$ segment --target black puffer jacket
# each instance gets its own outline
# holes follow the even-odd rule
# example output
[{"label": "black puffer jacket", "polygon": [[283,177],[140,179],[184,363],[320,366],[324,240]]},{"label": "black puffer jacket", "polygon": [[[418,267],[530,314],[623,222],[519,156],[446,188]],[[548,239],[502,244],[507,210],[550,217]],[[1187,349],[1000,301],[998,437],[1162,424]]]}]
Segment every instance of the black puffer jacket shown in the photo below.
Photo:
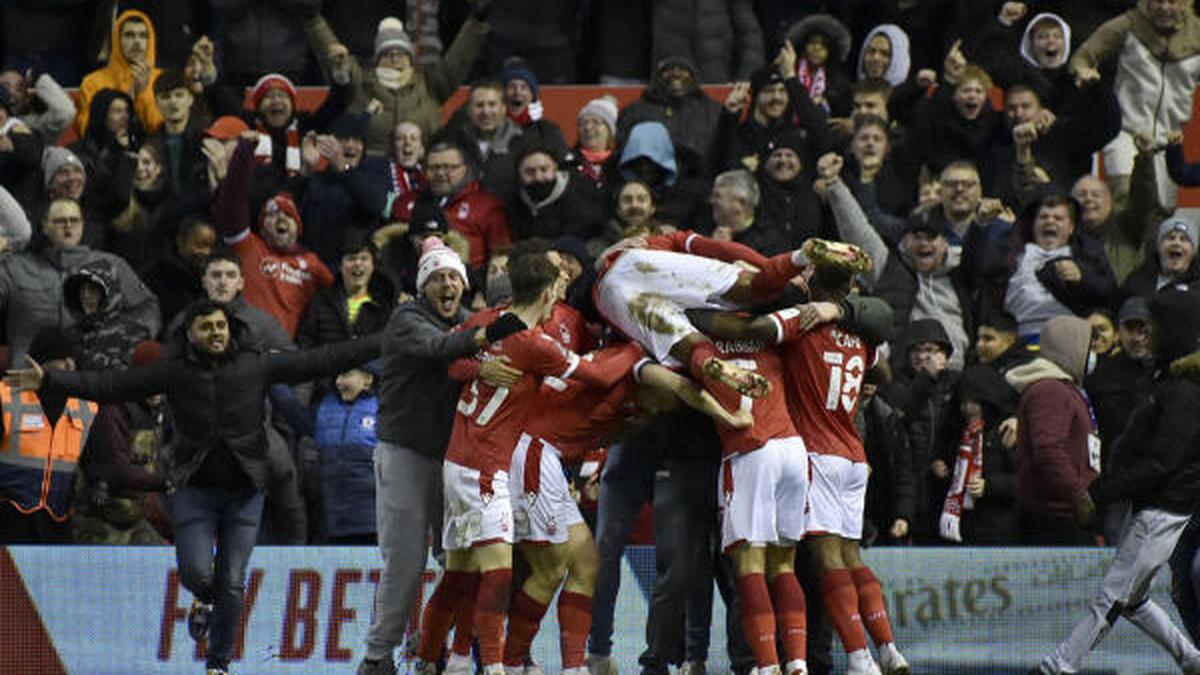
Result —
[{"label": "black puffer jacket", "polygon": [[[188,347],[181,355],[167,357],[148,366],[120,372],[75,371],[47,371],[40,394],[74,396],[99,402],[142,400],[156,393],[164,393],[174,415],[178,442],[169,475],[177,485],[185,485],[204,464],[207,484],[241,481],[238,469],[260,490],[268,479],[264,424],[264,403],[270,383],[299,383],[335,374],[379,356],[381,337],[374,336],[308,351],[270,354],[240,349],[232,342],[223,356],[213,359]],[[235,462],[205,461],[214,452],[216,461],[229,457]]]},{"label": "black puffer jacket", "polygon": [[698,83],[723,83],[748,79],[750,73],[764,62],[763,35],[751,0],[658,0],[653,3],[653,43],[655,61],[670,56],[687,55],[695,62]]},{"label": "black puffer jacket", "polygon": [[1156,295],[1150,303],[1155,330],[1156,361],[1161,369],[1153,388],[1150,401],[1135,411],[1113,458],[1113,462],[1088,488],[1091,497],[1098,504],[1132,500],[1134,509],[1155,508],[1179,514],[1192,514],[1200,500],[1200,405],[1200,351],[1195,351],[1200,334],[1200,315],[1195,311],[1197,299],[1193,293],[1173,290]]}]

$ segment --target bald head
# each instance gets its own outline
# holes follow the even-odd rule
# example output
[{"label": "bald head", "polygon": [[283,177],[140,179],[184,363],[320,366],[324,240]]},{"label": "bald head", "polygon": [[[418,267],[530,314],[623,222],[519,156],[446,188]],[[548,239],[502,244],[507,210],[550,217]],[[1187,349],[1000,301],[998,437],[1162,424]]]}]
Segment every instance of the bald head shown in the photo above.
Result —
[{"label": "bald head", "polygon": [[1080,223],[1085,229],[1092,230],[1097,229],[1110,218],[1112,207],[1112,196],[1105,182],[1097,177],[1088,174],[1078,179],[1072,188],[1071,193],[1072,198],[1080,204]]}]

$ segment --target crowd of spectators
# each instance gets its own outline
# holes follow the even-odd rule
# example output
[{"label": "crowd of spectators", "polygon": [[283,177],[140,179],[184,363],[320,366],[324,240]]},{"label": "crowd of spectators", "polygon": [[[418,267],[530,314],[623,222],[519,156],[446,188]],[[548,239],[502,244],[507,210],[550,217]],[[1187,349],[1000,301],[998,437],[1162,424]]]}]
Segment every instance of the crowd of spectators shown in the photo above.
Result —
[{"label": "crowd of spectators", "polygon": [[[20,366],[27,354],[83,369],[119,369],[145,363],[180,341],[178,314],[199,296],[230,304],[251,345],[270,350],[304,348],[380,332],[396,306],[419,296],[417,263],[426,237],[441,236],[466,262],[472,309],[504,303],[509,293],[503,265],[513,241],[546,238],[573,270],[568,301],[599,327],[590,292],[594,256],[623,236],[688,228],[775,255],[817,237],[857,243],[875,260],[859,287],[893,306],[897,333],[886,362],[864,380],[860,428],[873,466],[865,538],[871,544],[1091,543],[1096,537],[1073,521],[1073,508],[1089,478],[1106,467],[1132,409],[1146,398],[1154,369],[1148,300],[1164,289],[1196,290],[1198,225],[1175,211],[1176,186],[1200,183],[1181,146],[1200,72],[1200,19],[1184,0],[1088,2],[752,2],[745,0],[614,2],[224,0],[220,1],[7,2],[0,6],[4,68],[0,75],[0,295],[8,362]],[[267,537],[276,542],[367,542],[373,537],[370,453],[378,371],[368,368],[305,387],[273,387]],[[157,541],[171,536],[150,492],[166,488],[157,451],[171,438],[171,412],[151,400],[101,408],[79,462],[78,488],[55,491],[48,523],[4,526],[6,540]],[[1021,392],[1046,375],[1029,364],[1057,360],[1049,376],[1082,393],[1100,453],[1083,465],[1031,427],[1068,425],[1055,405],[1017,411]],[[1061,315],[1088,321],[1095,370],[1083,370],[1064,335],[1042,330]],[[596,96],[577,111],[547,111],[541,86],[598,82]],[[942,526],[956,484],[969,495],[959,531]],[[960,442],[966,432],[981,434],[982,469],[967,469]],[[621,109],[605,85],[645,84],[644,94]],[[329,88],[317,110],[301,109],[298,86]],[[464,84],[470,95],[443,125],[443,104]],[[0,520],[29,520],[28,505],[7,502]],[[722,100],[701,89],[703,84],[729,84]],[[567,135],[547,114],[578,121]],[[1110,539],[1121,527],[1114,514],[1104,528]]]}]

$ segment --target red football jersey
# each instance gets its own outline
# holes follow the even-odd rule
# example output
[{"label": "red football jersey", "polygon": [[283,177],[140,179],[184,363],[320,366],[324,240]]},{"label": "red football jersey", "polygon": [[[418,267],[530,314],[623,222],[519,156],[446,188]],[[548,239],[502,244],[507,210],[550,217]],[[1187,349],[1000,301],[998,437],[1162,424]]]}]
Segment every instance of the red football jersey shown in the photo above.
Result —
[{"label": "red football jersey", "polygon": [[572,306],[560,301],[555,304],[550,317],[540,325],[544,332],[564,346],[568,350],[580,355],[596,349],[596,339],[589,328],[586,320],[582,314]]},{"label": "red football jersey", "polygon": [[[446,459],[460,465],[478,469],[486,475],[502,470],[508,471],[512,452],[534,407],[528,403],[535,399],[544,375],[567,379],[579,365],[579,357],[565,349],[537,327],[517,333],[491,345],[477,356],[480,361],[508,357],[511,366],[525,372],[514,387],[493,387],[476,378],[464,385],[458,402]],[[490,322],[491,318],[482,312],[473,316],[461,325],[461,329],[472,329]]]},{"label": "red football jersey", "polygon": [[784,376],[784,367],[779,349],[755,340],[741,341],[717,340],[716,345],[723,358],[744,369],[756,372],[770,381],[773,388],[768,396],[758,399],[742,396],[729,387],[714,387],[712,393],[726,410],[749,409],[754,417],[754,425],[745,429],[734,429],[718,424],[717,429],[722,441],[723,456],[748,453],[762,448],[769,440],[799,436],[789,414]]},{"label": "red football jersey", "polygon": [[637,412],[634,400],[637,384],[633,375],[635,365],[645,357],[642,348],[635,343],[625,343],[587,354],[581,358],[590,361],[601,370],[615,379],[611,386],[598,386],[575,380],[564,381],[551,379],[545,380],[536,400],[537,412],[529,418],[527,432],[532,436],[543,439],[561,451],[563,463],[578,461],[583,455],[600,447],[618,430],[622,424]]},{"label": "red football jersey", "polygon": [[863,377],[875,358],[874,349],[868,346],[862,338],[830,323],[805,332],[798,327],[798,311],[790,308],[769,315],[775,320],[779,342],[784,345],[784,358],[787,366],[788,404],[794,422],[810,453],[836,455],[857,462],[866,462],[866,456],[854,420],[858,406]]}]

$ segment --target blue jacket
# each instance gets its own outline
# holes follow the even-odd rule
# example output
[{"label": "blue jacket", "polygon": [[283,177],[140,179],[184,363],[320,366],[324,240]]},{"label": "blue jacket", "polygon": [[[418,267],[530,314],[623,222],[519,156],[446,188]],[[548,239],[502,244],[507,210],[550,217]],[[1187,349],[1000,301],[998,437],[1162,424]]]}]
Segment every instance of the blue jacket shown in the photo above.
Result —
[{"label": "blue jacket", "polygon": [[317,411],[314,437],[320,453],[327,534],[332,537],[372,533],[376,531],[375,520],[375,484],[373,464],[373,451],[377,443],[376,422],[379,398],[373,394],[364,394],[349,403],[343,401],[336,392],[322,399]]}]

